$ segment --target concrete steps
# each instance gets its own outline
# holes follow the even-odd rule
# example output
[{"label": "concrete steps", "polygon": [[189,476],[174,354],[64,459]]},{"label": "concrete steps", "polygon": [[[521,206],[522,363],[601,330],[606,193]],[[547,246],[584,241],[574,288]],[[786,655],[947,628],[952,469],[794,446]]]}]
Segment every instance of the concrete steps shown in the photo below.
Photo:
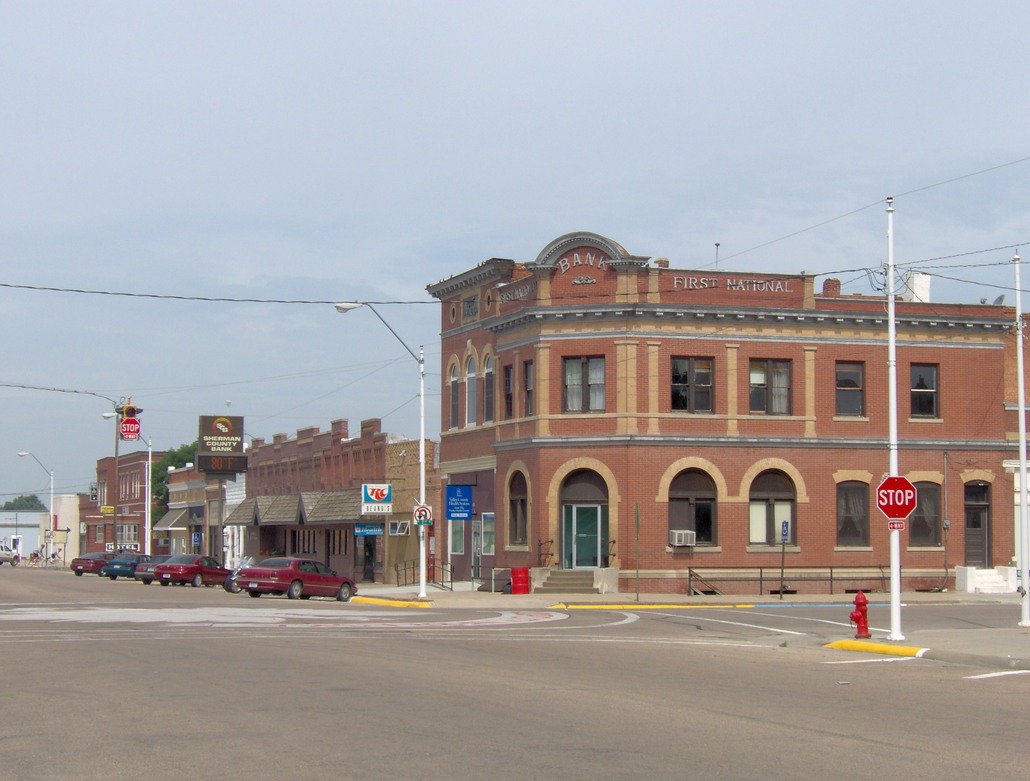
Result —
[{"label": "concrete steps", "polygon": [[548,574],[543,583],[535,589],[533,593],[540,594],[596,594],[600,592],[594,585],[594,571],[589,569],[579,570],[567,570],[553,569]]}]

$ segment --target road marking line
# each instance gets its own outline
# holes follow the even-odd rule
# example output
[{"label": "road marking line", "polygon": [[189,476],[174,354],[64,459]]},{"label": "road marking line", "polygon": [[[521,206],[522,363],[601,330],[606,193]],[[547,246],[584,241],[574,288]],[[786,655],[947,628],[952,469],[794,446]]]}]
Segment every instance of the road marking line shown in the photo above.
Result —
[{"label": "road marking line", "polygon": [[1030,673],[1030,670],[1015,670],[1011,671],[1007,671],[999,672],[968,676],[963,677],[970,680],[994,678],[999,677],[1013,675],[1021,675]]}]

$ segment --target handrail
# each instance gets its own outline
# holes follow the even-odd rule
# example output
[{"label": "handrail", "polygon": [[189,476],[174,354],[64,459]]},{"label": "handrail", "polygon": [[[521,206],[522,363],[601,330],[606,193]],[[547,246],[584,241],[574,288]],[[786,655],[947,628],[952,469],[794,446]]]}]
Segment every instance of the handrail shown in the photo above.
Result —
[{"label": "handrail", "polygon": [[[880,581],[880,590],[886,590],[887,570],[886,565],[871,565],[867,566],[792,567],[782,569],[783,581],[780,590],[785,590],[785,581],[789,579],[803,581],[828,582],[830,595],[835,593],[835,586],[848,582]],[[718,589],[712,588],[712,582],[758,582],[758,595],[764,594],[766,580],[780,582],[781,567],[776,566],[758,566],[760,567],[718,568],[688,568],[687,577],[687,594],[693,594],[695,589],[695,581],[711,588],[718,593]]]}]

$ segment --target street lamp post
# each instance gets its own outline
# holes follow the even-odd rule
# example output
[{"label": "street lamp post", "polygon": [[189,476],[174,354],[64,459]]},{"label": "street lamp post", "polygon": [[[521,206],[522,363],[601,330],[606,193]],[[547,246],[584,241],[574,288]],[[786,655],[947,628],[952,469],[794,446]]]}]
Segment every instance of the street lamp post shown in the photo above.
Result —
[{"label": "street lamp post", "polygon": [[[354,309],[364,306],[370,309],[412,357],[416,360],[419,370],[419,394],[420,416],[419,451],[419,505],[424,506],[426,502],[425,426],[425,374],[424,345],[420,345],[417,355],[371,304],[360,302],[344,302],[335,304],[336,311],[346,313]],[[427,579],[426,566],[426,540],[425,525],[418,522],[417,527],[419,546],[419,598],[426,598],[426,583]]]},{"label": "street lamp post", "polygon": [[119,518],[118,486],[119,476],[119,453],[121,405],[113,412],[102,413],[102,418],[114,420],[114,473],[108,492],[114,494],[105,498],[113,502],[113,531],[112,542],[117,541]]},{"label": "street lamp post", "polygon": [[[53,531],[54,497],[54,474],[52,470],[47,469],[33,453],[28,451],[19,451],[17,456],[22,457],[30,456],[48,473],[50,481],[50,502],[48,514],[49,518],[47,526],[47,532]],[[47,544],[47,558],[49,558],[52,552],[52,535],[48,535]]]}]

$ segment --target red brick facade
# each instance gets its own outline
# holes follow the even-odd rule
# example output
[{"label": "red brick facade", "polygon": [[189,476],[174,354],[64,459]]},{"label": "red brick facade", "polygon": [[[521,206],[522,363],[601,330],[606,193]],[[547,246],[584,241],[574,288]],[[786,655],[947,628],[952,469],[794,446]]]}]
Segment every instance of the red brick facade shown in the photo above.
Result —
[{"label": "red brick facade", "polygon": [[[830,279],[817,292],[813,276],[678,270],[628,254],[619,244],[595,234],[577,232],[555,240],[531,263],[494,259],[427,288],[442,303],[441,473],[444,484],[473,486],[475,524],[455,524],[445,543],[457,575],[471,571],[479,533],[484,534],[483,567],[596,568],[628,591],[685,592],[697,569],[719,577],[781,566],[838,569],[865,567],[872,576],[889,565],[889,532],[875,502],[875,488],[889,471],[888,322],[885,297],[840,295],[840,282]],[[896,305],[899,471],[920,488],[920,507],[902,536],[902,565],[907,588],[939,586],[952,566],[1008,564],[1014,553],[1013,477],[1002,464],[1015,456],[1014,309],[995,305],[956,305],[899,300]],[[673,530],[695,531],[694,545],[670,545]],[[783,520],[788,522],[788,543],[780,544]],[[526,512],[526,532],[513,516]]]}]

